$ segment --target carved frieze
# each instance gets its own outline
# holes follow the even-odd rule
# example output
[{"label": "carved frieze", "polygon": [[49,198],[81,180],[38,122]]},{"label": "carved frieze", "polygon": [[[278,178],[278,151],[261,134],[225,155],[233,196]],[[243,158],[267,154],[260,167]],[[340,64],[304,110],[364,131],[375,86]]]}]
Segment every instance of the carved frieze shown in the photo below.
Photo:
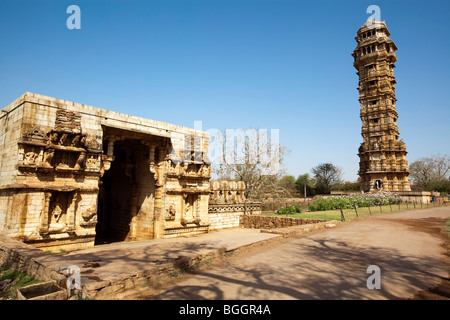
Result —
[{"label": "carved frieze", "polygon": [[46,133],[34,127],[32,130],[24,134],[23,138],[19,143],[19,168],[24,169],[33,167],[37,170],[42,170],[47,171],[51,169],[58,171],[65,170],[78,171],[82,172],[86,169],[93,171],[99,172],[100,168],[99,161],[99,156],[101,152],[99,145],[94,137],[78,132],[64,132],[53,129]]},{"label": "carved frieze", "polygon": [[246,201],[245,192],[245,183],[242,181],[211,181],[211,189],[210,202],[219,203],[242,203]]},{"label": "carved frieze", "polygon": [[170,205],[168,209],[166,209],[165,216],[165,220],[168,221],[174,221],[176,216],[176,211],[173,205]]},{"label": "carved frieze", "polygon": [[80,226],[85,227],[94,227],[97,223],[97,211],[96,206],[93,206],[81,212],[81,216],[83,220],[83,221],[80,222]]},{"label": "carved frieze", "polygon": [[175,176],[179,178],[201,178],[210,179],[210,172],[211,168],[210,164],[202,162],[182,162],[179,160],[167,159],[167,170],[168,176]]}]

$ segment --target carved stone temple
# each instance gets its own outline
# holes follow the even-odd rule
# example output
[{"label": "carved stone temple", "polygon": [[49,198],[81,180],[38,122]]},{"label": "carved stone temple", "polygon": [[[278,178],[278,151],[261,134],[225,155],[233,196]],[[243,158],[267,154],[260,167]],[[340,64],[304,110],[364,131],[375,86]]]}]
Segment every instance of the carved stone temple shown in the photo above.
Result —
[{"label": "carved stone temple", "polygon": [[407,153],[405,143],[399,139],[399,132],[397,124],[398,116],[396,109],[395,85],[396,83],[394,73],[395,63],[397,59],[395,52],[397,48],[394,42],[389,38],[390,34],[384,21],[369,21],[358,30],[356,38],[357,46],[352,54],[359,79],[359,101],[361,106],[360,117],[362,121],[362,132],[363,142],[359,148],[359,174],[361,181],[361,189],[365,192],[374,192],[379,190],[392,191],[411,191],[410,184],[408,178],[409,173],[406,157]]},{"label": "carved stone temple", "polygon": [[207,159],[209,138],[208,133],[170,124],[137,117],[27,92],[0,112],[0,232],[41,248],[69,250],[90,247],[97,243],[163,238],[208,232],[209,227],[208,204],[210,192],[210,164]]}]

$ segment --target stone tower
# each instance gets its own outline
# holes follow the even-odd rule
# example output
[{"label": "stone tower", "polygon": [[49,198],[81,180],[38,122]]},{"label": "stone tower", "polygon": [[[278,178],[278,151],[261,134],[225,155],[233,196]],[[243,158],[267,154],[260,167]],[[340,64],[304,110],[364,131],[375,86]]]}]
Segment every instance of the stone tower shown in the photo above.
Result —
[{"label": "stone tower", "polygon": [[354,66],[359,77],[359,101],[361,106],[360,117],[362,121],[362,132],[363,142],[359,148],[358,154],[360,159],[359,168],[359,174],[361,181],[361,190],[365,192],[388,191],[411,191],[408,179],[409,172],[406,157],[407,153],[405,143],[399,139],[399,132],[397,124],[398,115],[396,110],[395,83],[394,69],[397,58],[395,52],[397,48],[393,41],[389,38],[390,34],[384,22],[379,21],[375,22],[371,21],[363,25],[357,32],[356,40],[357,45],[352,55],[354,59]]}]

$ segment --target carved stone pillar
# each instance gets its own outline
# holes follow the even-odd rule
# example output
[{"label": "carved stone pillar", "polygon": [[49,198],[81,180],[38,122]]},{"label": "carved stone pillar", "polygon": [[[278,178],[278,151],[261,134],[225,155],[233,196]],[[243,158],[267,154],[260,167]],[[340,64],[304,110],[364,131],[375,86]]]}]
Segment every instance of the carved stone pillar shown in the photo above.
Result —
[{"label": "carved stone pillar", "polygon": [[154,238],[159,238],[163,236],[164,216],[163,199],[165,191],[164,188],[165,181],[164,177],[165,173],[165,166],[166,162],[164,159],[166,151],[164,147],[158,147],[157,152],[154,149],[154,160],[156,165],[155,167],[156,171],[155,176],[155,187],[154,214]]},{"label": "carved stone pillar", "polygon": [[77,208],[78,195],[79,195],[77,191],[75,191],[72,196],[71,203],[68,203],[67,214],[66,223],[68,232],[74,232],[75,230],[75,219]]},{"label": "carved stone pillar", "polygon": [[157,165],[155,159],[155,153],[156,145],[152,144],[149,147],[149,171],[152,173],[155,180],[155,186],[157,183],[158,178],[157,171]]},{"label": "carved stone pillar", "polygon": [[44,234],[48,233],[49,225],[50,204],[51,193],[52,192],[45,192],[44,195],[44,204],[41,217],[41,223],[39,231],[39,233]]},{"label": "carved stone pillar", "polygon": [[107,155],[111,157],[112,155],[113,157],[114,148],[114,144],[115,140],[114,139],[110,139],[108,142],[107,153]]},{"label": "carved stone pillar", "polygon": [[115,140],[114,139],[110,139],[108,142],[107,153],[106,155],[102,155],[102,161],[100,173],[102,178],[105,172],[105,171],[109,170],[112,162],[116,158],[113,156],[114,150],[114,144]]}]

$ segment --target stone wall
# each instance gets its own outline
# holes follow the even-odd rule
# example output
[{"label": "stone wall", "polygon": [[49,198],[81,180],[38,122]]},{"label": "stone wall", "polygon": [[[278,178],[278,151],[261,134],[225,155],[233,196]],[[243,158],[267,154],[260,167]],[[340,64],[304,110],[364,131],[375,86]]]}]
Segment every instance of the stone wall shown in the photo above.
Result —
[{"label": "stone wall", "polygon": [[211,181],[211,192],[208,209],[209,215],[210,230],[240,227],[240,216],[248,214],[261,214],[261,202],[253,201],[245,198],[244,194],[245,190],[245,183],[241,181]]},{"label": "stone wall", "polygon": [[153,120],[141,118],[116,112],[32,93],[27,92],[0,111],[0,232],[11,237],[42,248],[71,250],[109,241],[142,240],[195,233],[208,231],[208,209],[210,164],[207,158],[209,138],[208,133]]},{"label": "stone wall", "polygon": [[42,280],[54,280],[60,284],[65,283],[66,277],[52,269],[39,262],[39,257],[47,254],[38,249],[36,249],[31,246],[5,236],[0,235],[0,268],[5,267],[16,269],[34,277],[35,279]]},{"label": "stone wall", "polygon": [[420,203],[424,204],[432,202],[431,201],[433,196],[436,198],[441,194],[438,192],[420,191],[422,192],[414,191],[410,191],[408,192],[394,192],[397,194],[403,199],[403,201],[411,203]]},{"label": "stone wall", "polygon": [[222,229],[239,227],[240,223],[240,217],[242,214],[242,212],[219,212],[217,213],[211,213],[209,214],[210,230],[215,230]]},{"label": "stone wall", "polygon": [[257,215],[242,215],[240,221],[240,226],[245,228],[262,229],[282,228],[286,227],[302,225],[307,224],[312,224],[329,221],[328,220],[320,219],[299,218],[285,217],[265,216]]}]

